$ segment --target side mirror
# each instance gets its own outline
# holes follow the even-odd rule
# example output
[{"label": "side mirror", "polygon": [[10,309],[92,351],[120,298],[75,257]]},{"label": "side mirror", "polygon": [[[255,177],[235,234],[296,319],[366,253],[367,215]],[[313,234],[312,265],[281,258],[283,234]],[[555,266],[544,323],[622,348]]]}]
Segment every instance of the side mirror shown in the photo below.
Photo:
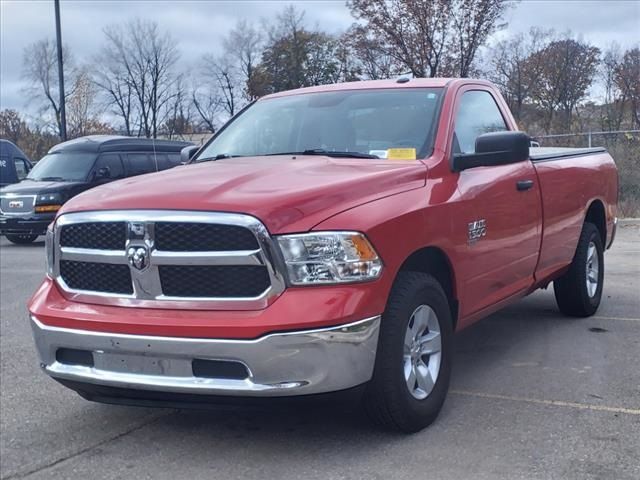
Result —
[{"label": "side mirror", "polygon": [[454,154],[452,165],[454,171],[461,171],[466,169],[484,166],[493,166],[509,164],[527,160],[529,156],[530,139],[528,135],[523,132],[515,131],[504,131],[484,134],[479,136],[476,140],[475,147],[475,153],[469,154]]},{"label": "side mirror", "polygon": [[183,148],[180,153],[181,160],[181,164],[188,164],[195,154],[199,149],[201,147],[194,145],[190,146],[188,146]]},{"label": "side mirror", "polygon": [[107,165],[103,167],[99,168],[96,172],[95,178],[98,179],[107,179],[111,178],[110,169]]}]

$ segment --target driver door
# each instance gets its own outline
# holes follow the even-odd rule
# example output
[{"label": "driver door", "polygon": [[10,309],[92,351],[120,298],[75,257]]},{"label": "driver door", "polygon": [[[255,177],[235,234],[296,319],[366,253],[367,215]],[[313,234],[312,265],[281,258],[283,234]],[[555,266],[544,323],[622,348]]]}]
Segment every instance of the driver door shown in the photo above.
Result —
[{"label": "driver door", "polygon": [[[530,159],[512,164],[471,168],[460,172],[458,187],[462,196],[471,209],[467,217],[468,243],[463,267],[465,272],[463,289],[465,298],[462,307],[462,316],[471,315],[496,304],[502,300],[526,291],[533,283],[533,276],[538,257],[541,234],[541,203],[535,170]],[[510,130],[508,122],[502,114],[493,92],[480,86],[471,86],[458,93],[454,133],[452,144],[453,153],[475,153],[475,140],[479,135],[493,131]]]}]

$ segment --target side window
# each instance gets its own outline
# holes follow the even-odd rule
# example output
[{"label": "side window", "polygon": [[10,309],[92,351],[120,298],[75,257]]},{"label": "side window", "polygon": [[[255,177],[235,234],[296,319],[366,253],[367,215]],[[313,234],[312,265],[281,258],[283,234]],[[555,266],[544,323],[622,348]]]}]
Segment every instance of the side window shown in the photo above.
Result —
[{"label": "side window", "polygon": [[460,101],[455,121],[454,139],[453,149],[454,153],[475,153],[475,141],[477,137],[485,133],[508,130],[506,123],[494,99],[488,91],[475,90],[465,92]]},{"label": "side window", "polygon": [[97,160],[94,169],[94,177],[100,176],[101,168],[106,173],[100,178],[115,179],[124,178],[124,170],[122,162],[118,154],[101,154]]},{"label": "side window", "polygon": [[14,158],[16,174],[17,179],[19,180],[23,180],[26,176],[28,174],[28,170],[26,162],[23,159],[19,158]]},{"label": "side window", "polygon": [[127,153],[128,171],[128,175],[131,176],[154,172],[156,171],[155,166],[150,156],[146,153]]}]

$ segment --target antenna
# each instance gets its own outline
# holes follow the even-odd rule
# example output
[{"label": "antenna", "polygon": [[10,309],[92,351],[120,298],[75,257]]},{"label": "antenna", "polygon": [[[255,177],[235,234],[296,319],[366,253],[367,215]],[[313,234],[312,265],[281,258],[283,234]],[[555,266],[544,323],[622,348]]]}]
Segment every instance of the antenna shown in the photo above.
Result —
[{"label": "antenna", "polygon": [[155,137],[152,137],[152,141],[153,151],[154,160],[156,171],[157,172],[159,172],[159,170],[157,158],[155,142]]}]

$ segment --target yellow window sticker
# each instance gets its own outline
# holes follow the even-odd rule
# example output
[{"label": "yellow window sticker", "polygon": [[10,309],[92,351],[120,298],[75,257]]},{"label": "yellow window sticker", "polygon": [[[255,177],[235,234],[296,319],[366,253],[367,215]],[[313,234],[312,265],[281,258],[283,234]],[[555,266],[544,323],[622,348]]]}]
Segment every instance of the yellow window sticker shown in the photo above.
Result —
[{"label": "yellow window sticker", "polygon": [[387,159],[398,160],[416,160],[416,148],[392,148],[387,150]]}]

